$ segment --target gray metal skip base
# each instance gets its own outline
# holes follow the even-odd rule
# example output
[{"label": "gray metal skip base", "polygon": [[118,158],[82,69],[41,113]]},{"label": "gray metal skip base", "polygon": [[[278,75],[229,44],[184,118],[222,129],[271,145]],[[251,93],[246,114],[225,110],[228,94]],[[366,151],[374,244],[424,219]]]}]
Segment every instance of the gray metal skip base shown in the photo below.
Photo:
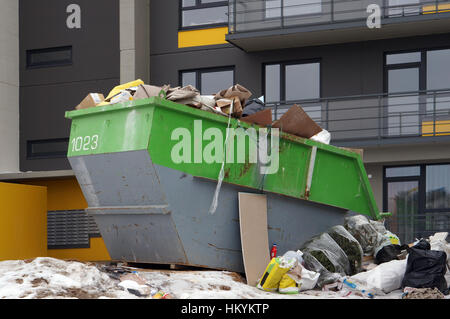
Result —
[{"label": "gray metal skip base", "polygon": [[[147,150],[73,157],[69,160],[89,206],[87,212],[94,217],[112,260],[142,263],[169,264],[181,264],[240,272],[244,272],[240,238],[238,192],[259,193],[255,190],[226,183],[222,183],[217,210],[213,215],[209,213],[217,182],[194,177],[169,168],[153,164]],[[267,197],[269,244],[277,243],[279,254],[299,248],[303,242],[337,224],[342,224],[346,211],[339,208],[323,205],[271,193],[266,193]]]}]

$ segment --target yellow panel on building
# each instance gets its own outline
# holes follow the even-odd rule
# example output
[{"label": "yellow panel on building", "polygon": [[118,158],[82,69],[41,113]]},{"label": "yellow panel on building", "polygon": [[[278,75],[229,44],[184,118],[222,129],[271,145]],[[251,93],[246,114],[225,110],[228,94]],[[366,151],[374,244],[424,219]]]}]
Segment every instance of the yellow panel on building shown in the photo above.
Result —
[{"label": "yellow panel on building", "polygon": [[439,121],[434,122],[432,121],[426,121],[422,122],[422,136],[435,136],[450,135],[450,120],[443,120]]},{"label": "yellow panel on building", "polygon": [[[47,187],[48,211],[71,210],[81,210],[87,208],[87,203],[76,178],[60,178],[62,179],[44,180],[35,180],[24,182],[26,184],[38,185]],[[73,259],[83,261],[109,261],[111,259],[102,238],[90,238],[90,248],[51,249],[48,249],[48,256],[50,257],[62,259]]]},{"label": "yellow panel on building", "polygon": [[[423,9],[423,14],[435,14],[436,12],[436,5],[424,5],[422,11]],[[450,4],[448,3],[444,4],[438,4],[438,13],[449,12],[450,12]]]},{"label": "yellow panel on building", "polygon": [[226,42],[225,37],[228,32],[228,27],[221,27],[217,28],[210,28],[206,29],[192,30],[182,31],[178,32],[178,48],[182,48],[191,47],[213,45],[224,44],[228,43]]},{"label": "yellow panel on building", "polygon": [[11,260],[28,259],[47,256],[47,212],[46,201],[47,193],[45,187],[30,186],[26,185],[4,183],[0,183],[0,201],[1,205],[0,214],[1,218],[0,223],[0,260]]}]

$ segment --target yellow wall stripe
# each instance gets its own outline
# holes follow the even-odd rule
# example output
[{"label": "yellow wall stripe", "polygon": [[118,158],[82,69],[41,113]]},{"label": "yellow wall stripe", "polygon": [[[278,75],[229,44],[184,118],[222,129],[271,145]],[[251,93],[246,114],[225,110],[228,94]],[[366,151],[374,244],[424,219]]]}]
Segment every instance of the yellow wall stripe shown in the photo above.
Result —
[{"label": "yellow wall stripe", "polygon": [[[432,14],[436,13],[436,5],[426,5],[428,6],[423,6],[423,14]],[[438,7],[438,11],[439,13],[446,12],[450,12],[450,4],[439,4]]]},{"label": "yellow wall stripe", "polygon": [[[45,180],[37,180],[27,181],[23,183],[44,186],[48,187],[47,188],[48,211],[67,210],[81,210],[87,208],[88,206],[80,187],[76,179],[77,178],[63,178],[65,179]],[[61,259],[74,259],[82,261],[107,261],[111,260],[110,256],[102,238],[90,238],[90,248],[62,249],[48,249],[48,256],[51,257]]]},{"label": "yellow wall stripe", "polygon": [[434,124],[433,121],[426,121],[422,122],[422,136],[431,136],[435,135],[437,136],[446,135],[450,135],[450,120],[442,120],[440,121],[436,121]]},{"label": "yellow wall stripe", "polygon": [[47,195],[45,187],[32,186],[16,184],[0,183],[0,201],[2,206],[0,210],[0,260],[15,260],[28,259],[47,256],[47,214],[46,199]]},{"label": "yellow wall stripe", "polygon": [[226,44],[227,42],[225,39],[225,37],[228,32],[228,27],[221,27],[217,28],[213,28],[194,30],[182,31],[178,32],[178,48],[182,48],[200,46],[215,45],[222,44]]}]

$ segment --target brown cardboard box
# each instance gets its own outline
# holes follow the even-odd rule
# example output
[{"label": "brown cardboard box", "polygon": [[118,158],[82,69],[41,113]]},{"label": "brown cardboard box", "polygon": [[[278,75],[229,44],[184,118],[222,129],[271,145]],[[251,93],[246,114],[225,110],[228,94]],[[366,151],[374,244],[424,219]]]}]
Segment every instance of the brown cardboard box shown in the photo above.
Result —
[{"label": "brown cardboard box", "polygon": [[295,104],[278,120],[274,122],[272,126],[275,128],[278,128],[283,132],[289,133],[301,137],[308,138],[308,139],[322,131],[322,129],[315,121],[311,119],[303,109],[299,106]]},{"label": "brown cardboard box", "polygon": [[87,95],[83,100],[75,109],[77,110],[89,108],[97,106],[99,104],[104,101],[105,98],[104,98],[103,94],[99,93],[91,93]]},{"label": "brown cardboard box", "polygon": [[237,97],[240,100],[240,104],[242,108],[246,106],[246,101],[251,97],[252,93],[247,89],[241,85],[237,84],[225,90],[223,90],[216,94],[215,98],[217,100]]},{"label": "brown cardboard box", "polygon": [[159,96],[159,94],[163,89],[167,94],[167,92],[169,88],[167,85],[163,87],[154,86],[150,85],[141,85],[143,84],[139,85],[137,90],[133,96],[134,100],[138,100],[147,98],[152,97]]},{"label": "brown cardboard box", "polygon": [[216,101],[217,106],[221,108],[222,112],[229,114],[231,110],[231,105],[234,99],[233,114],[231,115],[235,116],[240,117],[243,111],[241,103],[239,97],[235,96],[232,96],[234,97],[220,99]]}]

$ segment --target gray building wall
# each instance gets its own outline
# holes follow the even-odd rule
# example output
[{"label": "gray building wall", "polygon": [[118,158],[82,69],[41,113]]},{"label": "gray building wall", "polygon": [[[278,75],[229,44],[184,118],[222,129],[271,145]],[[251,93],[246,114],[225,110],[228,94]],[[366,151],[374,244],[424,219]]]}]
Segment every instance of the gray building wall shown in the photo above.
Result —
[{"label": "gray building wall", "polygon": [[0,148],[1,152],[0,159],[0,173],[15,172],[19,171],[19,56],[19,6],[17,1],[5,0],[0,0],[0,93]]},{"label": "gray building wall", "polygon": [[[70,134],[70,121],[64,118],[65,112],[73,109],[89,92],[97,92],[107,95],[110,89],[120,83],[120,50],[119,27],[119,0],[98,0],[94,1],[84,0],[20,0],[20,136],[20,167],[21,171],[36,170],[57,170],[70,168],[68,161],[64,157],[47,159],[27,159],[27,142],[38,140],[51,140],[68,138]],[[27,50],[61,47],[62,46],[72,46],[73,61],[72,65],[28,69],[26,63],[26,56]],[[68,4],[78,4],[81,8],[81,29],[69,29],[65,23],[70,13],[65,12]]]}]

